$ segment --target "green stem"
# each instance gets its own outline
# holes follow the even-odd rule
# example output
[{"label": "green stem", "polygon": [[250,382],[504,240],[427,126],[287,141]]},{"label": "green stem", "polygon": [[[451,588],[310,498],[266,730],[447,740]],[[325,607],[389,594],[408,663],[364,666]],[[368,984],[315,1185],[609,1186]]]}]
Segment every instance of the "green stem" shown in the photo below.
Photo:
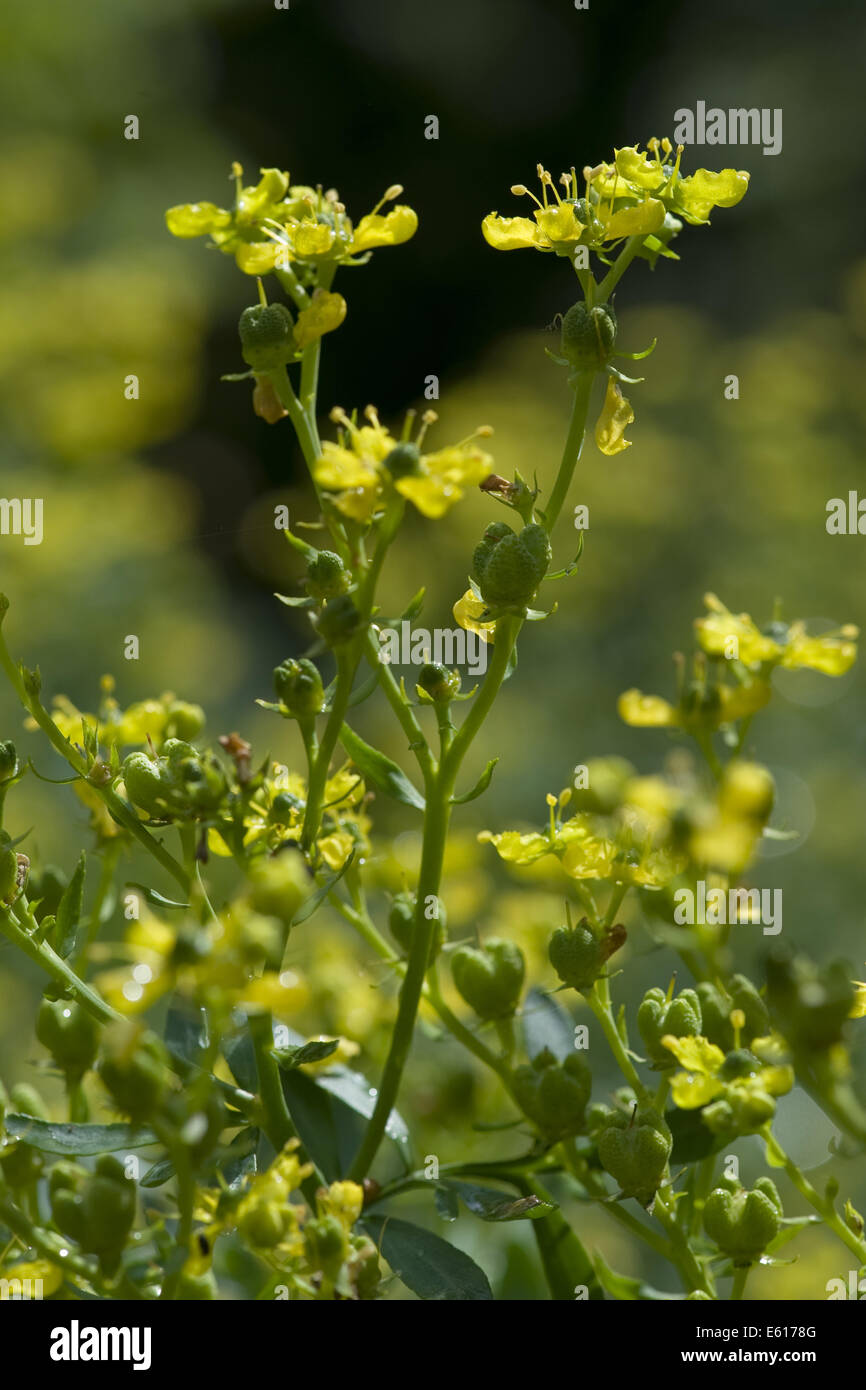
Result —
[{"label": "green stem", "polygon": [[323,803],[330,764],[348,708],[355,673],[360,657],[346,647],[338,647],[336,651],[337,671],[337,681],[330,713],[310,771],[301,840],[302,849],[307,853],[311,851],[319,831],[323,812]]},{"label": "green stem", "polygon": [[734,1271],[733,1280],[730,1297],[730,1301],[738,1301],[743,1299],[747,1280],[751,1269],[751,1265],[737,1266]]},{"label": "green stem", "polygon": [[545,528],[551,534],[570,490],[576,465],[580,457],[585,437],[587,418],[595,373],[591,372],[580,372],[577,377],[569,429],[557,477],[548,504],[543,513]]},{"label": "green stem", "polygon": [[584,996],[600,1024],[616,1061],[623,1075],[633,1089],[640,1102],[645,1105],[651,1102],[651,1094],[642,1082],[622,1041],[613,1016],[610,1000],[609,982],[605,979],[598,979],[591,991]]},{"label": "green stem", "polygon": [[121,848],[119,837],[115,837],[106,843],[102,853],[101,869],[99,882],[90,913],[85,937],[77,953],[71,958],[74,965],[81,961],[81,968],[87,974],[88,953],[98,934],[102,924],[101,919],[104,906],[112,889]]},{"label": "green stem", "polygon": [[602,305],[607,302],[620,279],[639,251],[645,239],[645,234],[629,237],[613,265],[598,287],[595,297],[595,305]]},{"label": "green stem", "polygon": [[700,1290],[715,1298],[715,1291],[706,1270],[693,1253],[686,1237],[679,1225],[672,1209],[668,1207],[666,1194],[660,1189],[657,1193],[651,1211],[666,1231],[674,1252],[674,1260],[680,1272],[686,1291]]},{"label": "green stem", "polygon": [[120,1020],[122,1016],[113,1009],[77,975],[73,969],[44,941],[38,942],[14,920],[8,911],[0,909],[0,931],[53,979],[67,993],[84,1007],[101,1024]]},{"label": "green stem", "polygon": [[782,1167],[797,1190],[821,1217],[826,1225],[857,1258],[861,1266],[866,1265],[866,1241],[852,1233],[836,1210],[833,1202],[822,1196],[807,1179],[798,1166],[783,1149],[767,1124],[761,1131],[766,1144],[768,1161],[774,1166]]},{"label": "green stem", "polygon": [[401,990],[397,1016],[374,1110],[348,1176],[357,1180],[365,1176],[377,1152],[398,1093],[402,1076],[411,1047],[417,1013],[425,982],[437,921],[435,917],[427,918],[424,909],[428,897],[438,897],[454,787],[462,761],[494,701],[505,676],[522,620],[512,615],[500,619],[497,625],[493,659],[488,669],[483,686],[441,764],[425,781],[426,802],[424,818],[422,858],[416,892],[416,911],[411,951]]}]

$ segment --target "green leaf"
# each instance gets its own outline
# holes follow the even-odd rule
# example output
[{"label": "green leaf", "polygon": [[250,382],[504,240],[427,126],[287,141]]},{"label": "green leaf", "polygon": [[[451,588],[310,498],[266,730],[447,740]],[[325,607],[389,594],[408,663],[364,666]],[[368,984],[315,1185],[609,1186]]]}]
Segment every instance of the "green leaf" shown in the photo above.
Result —
[{"label": "green leaf", "polygon": [[137,890],[150,905],[166,908],[186,910],[190,904],[169,899],[159,892],[140,883],[130,882],[128,886]]},{"label": "green leaf", "polygon": [[[559,1210],[555,1208],[531,1224],[552,1301],[575,1301],[577,1288],[586,1287],[590,1300],[604,1300],[604,1293],[596,1275],[590,1258],[580,1239]],[[553,1200],[535,1178],[528,1180],[515,1177],[515,1183],[525,1195],[537,1195],[554,1206]]]},{"label": "green leaf", "polygon": [[340,739],[347,754],[366,778],[385,794],[402,803],[423,811],[425,807],[424,797],[413,785],[396,763],[369,745],[344,723],[341,730]]},{"label": "green leaf", "polygon": [[720,1150],[727,1141],[724,1136],[720,1137],[713,1133],[703,1122],[700,1109],[686,1111],[671,1107],[664,1115],[673,1139],[673,1147],[669,1161],[673,1166],[697,1162]]},{"label": "green leaf", "polygon": [[555,1210],[555,1204],[532,1193],[515,1199],[511,1194],[490,1187],[455,1179],[443,1179],[439,1187],[451,1189],[463,1202],[469,1211],[483,1220],[493,1222],[505,1222],[523,1219],[538,1219]]},{"label": "green leaf", "polygon": [[657,1290],[639,1279],[619,1274],[608,1267],[600,1254],[595,1254],[595,1269],[604,1288],[617,1301],[685,1301],[685,1295],[681,1293],[669,1293]]},{"label": "green leaf", "polygon": [[339,1045],[339,1039],[333,1040],[310,1041],[304,1044],[276,1050],[274,1054],[281,1068],[287,1071],[294,1070],[301,1065],[321,1061],[334,1053]]},{"label": "green leaf", "polygon": [[52,929],[52,944],[60,957],[65,960],[73,952],[83,907],[83,898],[86,869],[86,856],[82,851],[72,876],[63,893],[58,906],[54,925]]},{"label": "green leaf", "polygon": [[144,1147],[158,1142],[156,1135],[150,1130],[121,1123],[102,1125],[45,1122],[24,1114],[7,1114],[4,1123],[8,1136],[24,1141],[32,1147],[47,1153],[89,1156]]},{"label": "green leaf", "polygon": [[289,596],[278,594],[273,595],[283,604],[288,607],[307,608],[312,608],[315,604],[315,600],[308,596]]},{"label": "green leaf", "polygon": [[316,910],[332,890],[335,885],[347,871],[354,858],[356,851],[352,850],[344,863],[339,869],[328,875],[314,890],[299,908],[292,920],[291,927],[299,925],[311,917]]},{"label": "green leaf", "polygon": [[452,1186],[441,1184],[436,1187],[434,1197],[434,1203],[437,1213],[441,1219],[449,1223],[455,1221],[459,1214],[459,1204],[457,1195]]},{"label": "green leaf", "polygon": [[545,1049],[553,1053],[558,1060],[562,1061],[574,1051],[574,1027],[569,1017],[550,995],[534,988],[528,992],[522,1012],[522,1025],[525,1045],[528,1056],[532,1059]]},{"label": "green leaf", "polygon": [[472,801],[481,795],[489,786],[495,767],[499,760],[498,756],[489,761],[475,785],[471,790],[459,796],[451,797],[452,804],[465,804]]},{"label": "green leaf", "polygon": [[164,1039],[169,1051],[182,1062],[196,1066],[201,1064],[207,1043],[207,1020],[203,1010],[194,1010],[184,1003],[178,1003],[176,995],[167,1013],[164,1035]]},{"label": "green leaf", "polygon": [[489,1301],[494,1298],[487,1277],[469,1256],[430,1231],[401,1219],[371,1215],[363,1222],[394,1272],[409,1289],[424,1301]]}]

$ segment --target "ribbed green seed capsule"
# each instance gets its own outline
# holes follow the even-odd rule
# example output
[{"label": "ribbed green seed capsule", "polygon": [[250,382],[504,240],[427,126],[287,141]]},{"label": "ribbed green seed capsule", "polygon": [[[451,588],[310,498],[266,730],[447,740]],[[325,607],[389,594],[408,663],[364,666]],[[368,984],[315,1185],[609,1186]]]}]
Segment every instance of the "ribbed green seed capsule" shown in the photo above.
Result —
[{"label": "ribbed green seed capsule", "polygon": [[615,313],[610,305],[598,306],[589,309],[582,300],[571,307],[563,317],[561,329],[561,354],[576,370],[597,370],[605,365],[611,354],[616,340],[617,324]]},{"label": "ribbed green seed capsule", "polygon": [[266,372],[283,366],[292,358],[294,351],[293,320],[289,309],[280,302],[268,305],[252,305],[242,312],[238,326],[243,358],[254,371]]}]

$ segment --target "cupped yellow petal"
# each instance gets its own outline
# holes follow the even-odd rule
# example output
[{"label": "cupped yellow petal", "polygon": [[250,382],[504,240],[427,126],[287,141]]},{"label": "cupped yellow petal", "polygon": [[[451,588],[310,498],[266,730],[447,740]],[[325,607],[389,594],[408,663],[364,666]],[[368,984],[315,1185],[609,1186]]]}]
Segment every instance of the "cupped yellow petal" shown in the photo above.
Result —
[{"label": "cupped yellow petal", "polygon": [[507,250],[530,248],[549,250],[550,246],[547,238],[539,226],[532,220],[522,217],[501,217],[494,211],[482,220],[482,233],[485,239],[494,249]]},{"label": "cupped yellow petal", "polygon": [[453,607],[453,615],[459,626],[478,635],[486,642],[494,642],[496,622],[490,621],[481,621],[483,615],[486,610],[486,604],[476,596],[469,588]]},{"label": "cupped yellow petal", "polygon": [[746,665],[766,661],[779,661],[784,649],[772,638],[760,632],[748,613],[733,614],[713,595],[707,595],[704,601],[711,612],[694,622],[698,643],[708,655],[728,657],[737,656]]},{"label": "cupped yellow petal", "polygon": [[729,169],[716,172],[698,168],[693,175],[678,179],[674,189],[674,205],[693,225],[706,222],[715,206],[727,208],[736,205],[744,196],[748,188],[750,176],[748,172]]},{"label": "cupped yellow petal", "polygon": [[668,1034],[661,1038],[662,1045],[674,1055],[681,1066],[692,1072],[707,1076],[716,1076],[725,1061],[725,1054],[720,1048],[702,1036],[690,1036],[678,1037]]},{"label": "cupped yellow petal", "polygon": [[615,151],[615,167],[618,175],[634,188],[651,191],[657,190],[665,181],[665,175],[662,167],[658,160],[651,158],[636,147],[625,147]]},{"label": "cupped yellow petal", "polygon": [[353,451],[331,441],[325,441],[322,446],[322,454],[314,466],[313,476],[316,483],[327,490],[336,491],[351,488],[370,488],[378,483],[378,474],[372,462],[362,459]]},{"label": "cupped yellow petal", "polygon": [[571,245],[578,241],[584,229],[584,225],[578,220],[573,203],[563,203],[551,207],[539,209],[534,214],[536,222],[547,240],[554,246],[559,243]]},{"label": "cupped yellow petal", "polygon": [[308,307],[300,311],[294,330],[295,343],[299,348],[303,348],[340,326],[345,319],[347,308],[345,299],[339,294],[322,291],[317,291]]},{"label": "cupped yellow petal", "polygon": [[175,206],[167,210],[165,217],[167,227],[170,233],[179,238],[194,238],[230,226],[232,219],[231,213],[209,202],[201,202]]},{"label": "cupped yellow petal", "polygon": [[607,456],[616,455],[631,446],[632,441],[625,439],[624,435],[626,428],[634,421],[634,412],[629,402],[625,397],[614,379],[609,377],[603,408],[596,425],[595,438],[597,446],[601,452]]},{"label": "cupped yellow petal", "polygon": [[857,648],[856,641],[841,637],[811,637],[796,635],[790,642],[783,654],[781,665],[786,668],[809,668],[830,676],[840,676],[850,670],[857,658]]},{"label": "cupped yellow petal", "polygon": [[679,722],[677,711],[669,702],[658,696],[644,694],[635,687],[621,694],[617,706],[620,718],[627,724],[634,727],[676,727]]},{"label": "cupped yellow petal", "polygon": [[235,252],[235,261],[239,268],[248,275],[260,276],[269,273],[274,267],[283,249],[275,241],[269,240],[261,242],[240,242]]},{"label": "cupped yellow petal", "polygon": [[688,1072],[678,1072],[671,1080],[671,1096],[675,1105],[680,1109],[687,1110],[701,1108],[723,1092],[725,1088],[722,1082],[712,1077],[699,1075]]},{"label": "cupped yellow petal", "polygon": [[492,844],[501,858],[506,862],[520,865],[531,863],[551,852],[551,844],[548,836],[537,832],[521,833],[517,831],[507,831],[497,834],[487,831],[479,832],[478,839],[480,843],[488,842]]},{"label": "cupped yellow petal", "polygon": [[349,250],[352,255],[358,254],[381,247],[401,244],[409,240],[416,232],[418,225],[418,217],[414,210],[406,205],[397,205],[386,214],[373,213],[361,218],[357,226]]},{"label": "cupped yellow petal", "polygon": [[602,216],[605,240],[613,240],[634,235],[650,234],[662,227],[666,215],[663,203],[651,197],[639,203],[620,208],[607,217]]},{"label": "cupped yellow petal", "polygon": [[335,236],[333,228],[327,224],[304,220],[286,230],[293,257],[297,259],[309,259],[328,254],[334,244]]}]

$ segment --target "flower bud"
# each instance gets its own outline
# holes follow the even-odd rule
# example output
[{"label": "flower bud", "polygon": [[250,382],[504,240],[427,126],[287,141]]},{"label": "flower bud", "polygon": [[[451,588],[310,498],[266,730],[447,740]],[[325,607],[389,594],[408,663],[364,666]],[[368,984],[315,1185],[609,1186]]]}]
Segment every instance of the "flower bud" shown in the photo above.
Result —
[{"label": "flower bud", "polygon": [[243,358],[254,371],[265,372],[284,366],[294,355],[293,319],[290,312],[284,304],[278,302],[267,305],[254,305],[245,309],[241,315],[238,326]]},{"label": "flower bud", "polygon": [[76,1000],[66,999],[53,1000],[43,999],[37,1016],[36,1037],[51,1054],[55,1063],[66,1075],[68,1082],[76,1083],[93,1064],[97,1054],[101,1027]]},{"label": "flower bud", "polygon": [[711,982],[702,982],[695,988],[701,1003],[702,1034],[727,1053],[735,1046],[736,1037],[731,1015],[737,1009],[744,1015],[744,1022],[740,1029],[740,1038],[743,1045],[748,1046],[755,1037],[765,1036],[769,1031],[770,1025],[767,1007],[754,985],[744,975],[734,975],[728,984],[727,988],[729,999],[722,995],[719,989]]},{"label": "flower bud", "polygon": [[701,1001],[695,990],[685,989],[669,1001],[661,988],[654,988],[647,991],[637,1013],[638,1028],[650,1059],[658,1068],[666,1069],[675,1065],[675,1059],[671,1051],[662,1045],[661,1040],[667,1034],[677,1038],[701,1036],[702,1030]]},{"label": "flower bud", "polygon": [[0,783],[7,782],[14,777],[18,769],[18,761],[15,746],[12,741],[0,741]]},{"label": "flower bud", "polygon": [[329,600],[315,623],[319,635],[329,647],[334,647],[347,643],[357,634],[362,625],[362,617],[350,596],[343,594]]},{"label": "flower bud", "polygon": [[533,1058],[531,1065],[518,1067],[513,1074],[514,1093],[518,1103],[528,1118],[534,1122],[547,1139],[554,1141],[580,1132],[583,1127],[585,1111],[590,1095],[592,1079],[589,1067],[577,1054],[571,1054],[560,1063],[549,1049],[544,1049]]},{"label": "flower bud", "polygon": [[29,871],[30,862],[28,857],[8,847],[0,851],[0,902],[6,906],[11,906],[23,890],[26,884]]},{"label": "flower bud", "polygon": [[613,1114],[598,1137],[598,1154],[603,1167],[618,1183],[623,1196],[633,1197],[646,1207],[650,1206],[664,1174],[672,1147],[670,1131],[661,1116],[653,1110],[645,1110],[628,1116],[621,1113]]},{"label": "flower bud", "polygon": [[328,599],[344,593],[351,582],[351,578],[339,555],[329,550],[320,550],[308,560],[306,588],[309,594],[318,599]]},{"label": "flower bud", "polygon": [[735,1262],[750,1262],[758,1257],[775,1238],[780,1230],[782,1207],[777,1190],[769,1178],[758,1179],[753,1190],[740,1189],[733,1192],[720,1187],[713,1190],[704,1203],[703,1220],[705,1233],[724,1253],[734,1258]]},{"label": "flower bud", "polygon": [[268,917],[276,918],[287,928],[301,905],[308,898],[311,888],[311,878],[301,854],[296,849],[286,848],[274,855],[256,859],[250,871],[250,904],[256,912]]},{"label": "flower bud", "polygon": [[103,1045],[103,1055],[98,1068],[100,1077],[116,1105],[133,1120],[137,1122],[146,1120],[156,1111],[167,1089],[167,1058],[162,1044],[157,1036],[135,1024],[119,1023],[107,1030]]},{"label": "flower bud", "polygon": [[602,936],[597,937],[589,926],[588,919],[584,918],[577,925],[561,927],[554,932],[549,943],[549,959],[561,982],[583,992],[589,991],[602,972],[606,961],[624,942],[626,937],[625,928],[618,924],[607,929]]},{"label": "flower bud", "polygon": [[721,783],[719,797],[722,810],[730,814],[763,823],[768,819],[773,807],[775,795],[775,783],[769,770],[757,763],[734,760],[726,766]]},{"label": "flower bud", "polygon": [[273,1201],[259,1203],[253,1206],[241,1216],[238,1226],[239,1233],[248,1244],[263,1249],[272,1249],[282,1241],[288,1229],[288,1213],[286,1208]]},{"label": "flower bud", "polygon": [[448,670],[444,665],[437,663],[427,663],[422,668],[419,674],[417,685],[435,703],[440,703],[444,704],[450,702],[459,691],[461,682],[459,674],[456,670]]},{"label": "flower bud", "polygon": [[183,701],[174,701],[169,705],[166,726],[166,736],[184,740],[190,740],[198,736],[204,728],[206,720],[205,713],[201,706]]},{"label": "flower bud", "polygon": [[451,965],[454,984],[463,999],[482,1020],[507,1019],[515,1012],[523,986],[525,973],[525,961],[521,949],[508,940],[491,938],[480,949],[464,946],[454,952]]},{"label": "flower bud", "polygon": [[509,606],[523,608],[531,601],[549,566],[551,555],[549,539],[544,528],[533,523],[525,527],[519,535],[504,523],[494,523],[488,527],[480,544],[476,547],[472,561],[472,576],[477,581],[483,600],[493,606]]},{"label": "flower bud", "polygon": [[314,663],[305,657],[299,660],[288,659],[274,670],[274,687],[278,697],[290,715],[297,718],[315,715],[321,711],[324,695],[321,677]]},{"label": "flower bud", "polygon": [[584,301],[578,301],[563,316],[561,328],[561,354],[577,370],[599,370],[610,358],[616,340],[617,326],[616,316],[611,305],[598,306],[588,309]]}]

